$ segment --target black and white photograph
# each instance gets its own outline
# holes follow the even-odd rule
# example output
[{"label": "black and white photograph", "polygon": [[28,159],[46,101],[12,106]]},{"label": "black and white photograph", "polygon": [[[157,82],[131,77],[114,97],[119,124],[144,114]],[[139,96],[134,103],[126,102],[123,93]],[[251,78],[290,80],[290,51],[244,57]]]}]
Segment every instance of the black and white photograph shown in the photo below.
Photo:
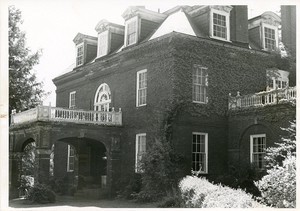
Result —
[{"label": "black and white photograph", "polygon": [[7,0],[1,2],[0,35],[1,48],[0,61],[0,122],[1,148],[0,175],[0,210],[93,210],[113,208],[139,209],[190,208],[259,208],[264,209],[297,208],[296,197],[296,110],[297,89],[296,85],[297,31],[299,24],[299,6],[296,0],[284,1],[223,1],[169,0],[165,1],[151,0],[104,0]]}]

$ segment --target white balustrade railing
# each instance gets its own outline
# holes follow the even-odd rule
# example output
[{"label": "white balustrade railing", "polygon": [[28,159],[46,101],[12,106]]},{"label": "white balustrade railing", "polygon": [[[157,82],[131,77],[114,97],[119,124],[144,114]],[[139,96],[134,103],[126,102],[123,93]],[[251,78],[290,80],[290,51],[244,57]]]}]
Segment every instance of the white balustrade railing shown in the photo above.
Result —
[{"label": "white balustrade railing", "polygon": [[271,105],[280,103],[284,101],[291,101],[296,99],[296,87],[288,87],[284,89],[277,89],[269,91],[261,92],[249,95],[240,96],[239,92],[238,92],[236,97],[232,97],[230,93],[229,95],[229,109],[243,108],[250,107],[257,107],[267,105]]},{"label": "white balustrade railing", "polygon": [[89,123],[103,125],[122,125],[122,114],[121,109],[118,111],[114,111],[114,108],[112,108],[112,111],[90,111],[70,109],[60,108],[48,106],[39,106],[37,107],[23,112],[17,113],[13,112],[11,116],[11,124],[14,125],[32,121],[51,121],[62,122],[85,123]]}]

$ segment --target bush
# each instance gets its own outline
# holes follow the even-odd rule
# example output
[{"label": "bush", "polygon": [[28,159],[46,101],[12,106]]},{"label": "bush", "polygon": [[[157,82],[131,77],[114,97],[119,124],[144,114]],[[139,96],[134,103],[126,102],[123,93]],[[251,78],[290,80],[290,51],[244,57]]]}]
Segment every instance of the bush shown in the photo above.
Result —
[{"label": "bush", "polygon": [[29,189],[27,199],[33,202],[38,203],[42,203],[40,204],[47,203],[54,203],[56,198],[55,193],[50,189],[46,186],[42,184],[36,184],[36,185]]},{"label": "bush", "polygon": [[284,130],[288,132],[287,137],[282,137],[280,143],[276,143],[277,147],[272,147],[267,149],[267,156],[265,157],[267,166],[267,175],[263,177],[260,181],[256,182],[256,186],[258,187],[261,192],[261,200],[268,205],[281,208],[294,208],[296,205],[296,122],[292,120],[290,127]]},{"label": "bush", "polygon": [[269,205],[280,208],[296,208],[296,157],[289,154],[283,162],[283,166],[278,165],[267,171],[268,175],[265,176],[259,181],[255,183],[261,192],[262,197],[261,198],[263,202]]},{"label": "bush", "polygon": [[179,181],[182,176],[181,166],[183,157],[174,152],[169,142],[165,139],[156,139],[155,142],[147,151],[143,157],[141,163],[141,169],[143,170],[141,174],[142,178],[142,187],[140,192],[138,195],[138,199],[141,201],[154,201],[159,200],[166,195],[168,191],[172,190],[173,187],[177,187]]},{"label": "bush", "polygon": [[204,178],[199,178],[190,176],[186,176],[180,183],[179,186],[185,206],[189,208],[197,208],[195,207],[202,208],[247,208],[252,207],[250,208],[263,207],[259,203],[252,199],[251,195],[247,193],[240,189],[234,189],[220,185],[215,185],[209,182]]},{"label": "bush", "polygon": [[20,185],[19,189],[21,192],[23,196],[27,197],[28,193],[28,190],[32,187],[34,186],[34,177],[29,175],[21,175],[20,180]]},{"label": "bush", "polygon": [[158,207],[163,208],[177,208],[184,207],[184,205],[182,197],[179,189],[177,188],[173,188],[172,191],[168,191],[167,194],[158,205]]},{"label": "bush", "polygon": [[119,188],[118,195],[119,198],[132,199],[138,198],[137,197],[138,194],[141,190],[142,183],[141,179],[141,175],[136,173],[134,173],[134,174],[129,177],[131,178],[120,178],[120,180],[118,181],[116,186]]}]

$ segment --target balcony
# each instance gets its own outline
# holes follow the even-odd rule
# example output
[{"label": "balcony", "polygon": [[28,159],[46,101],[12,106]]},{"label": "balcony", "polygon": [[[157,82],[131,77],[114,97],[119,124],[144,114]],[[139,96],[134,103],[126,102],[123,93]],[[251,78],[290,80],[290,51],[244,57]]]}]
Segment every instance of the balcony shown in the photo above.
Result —
[{"label": "balcony", "polygon": [[236,97],[232,97],[230,93],[229,95],[229,110],[233,110],[237,109],[253,107],[261,107],[267,105],[273,105],[286,102],[295,102],[296,100],[296,87],[288,87],[284,89],[277,89],[269,91],[265,91],[253,94],[248,95],[240,96],[240,93],[238,92]]},{"label": "balcony", "polygon": [[11,124],[12,126],[30,122],[39,121],[62,122],[66,122],[82,124],[86,124],[88,123],[98,125],[113,125],[122,126],[122,113],[120,108],[119,111],[114,111],[114,108],[111,109],[113,110],[108,112],[102,111],[89,111],[70,109],[60,108],[48,106],[36,106],[38,107],[23,112],[17,113],[14,110],[11,115]]}]

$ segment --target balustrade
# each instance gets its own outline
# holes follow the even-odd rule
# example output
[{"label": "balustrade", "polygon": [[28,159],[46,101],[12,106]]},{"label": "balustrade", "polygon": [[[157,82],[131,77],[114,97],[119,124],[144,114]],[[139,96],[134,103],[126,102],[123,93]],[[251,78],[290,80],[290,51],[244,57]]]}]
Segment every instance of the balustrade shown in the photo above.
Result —
[{"label": "balustrade", "polygon": [[240,96],[240,93],[238,92],[236,97],[232,97],[230,93],[229,95],[229,109],[243,108],[250,107],[260,107],[260,106],[276,104],[280,103],[284,101],[291,101],[296,99],[296,87],[287,87],[289,88],[282,89],[278,89],[270,91],[261,92],[253,94],[248,95]]},{"label": "balustrade", "polygon": [[60,108],[48,106],[40,106],[23,112],[17,113],[13,110],[11,117],[11,124],[14,125],[34,121],[51,121],[62,122],[85,123],[89,123],[103,125],[122,125],[122,113],[120,108],[119,111],[114,111],[114,109],[111,111],[90,111],[70,109]]}]

